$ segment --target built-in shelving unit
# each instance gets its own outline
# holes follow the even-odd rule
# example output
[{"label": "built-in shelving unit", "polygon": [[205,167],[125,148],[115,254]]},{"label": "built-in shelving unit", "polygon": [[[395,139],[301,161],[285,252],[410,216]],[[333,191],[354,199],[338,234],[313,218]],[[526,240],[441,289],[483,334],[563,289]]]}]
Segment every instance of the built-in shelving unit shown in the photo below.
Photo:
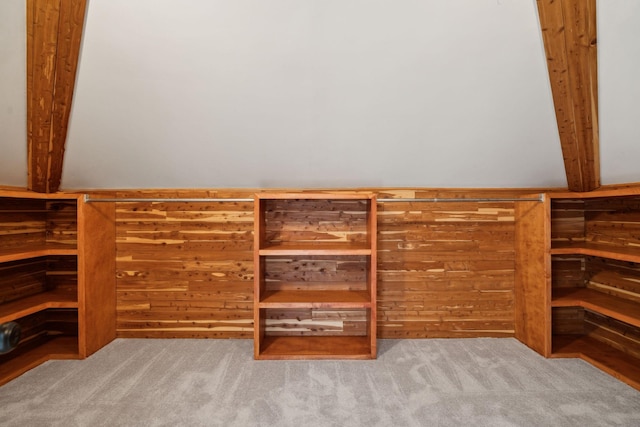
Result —
[{"label": "built-in shelving unit", "polygon": [[113,237],[106,238],[113,230],[113,206],[87,207],[80,194],[41,194],[24,191],[0,191],[0,324],[15,322],[21,327],[21,340],[16,348],[0,356],[0,385],[50,359],[79,359],[90,355],[115,337],[115,306],[114,269],[110,268],[114,252],[111,248]]},{"label": "built-in shelving unit", "polygon": [[258,193],[255,198],[255,227],[254,256],[255,271],[254,306],[254,346],[256,359],[307,359],[339,358],[370,359],[376,357],[376,198],[373,194],[331,193]]},{"label": "built-in shelving unit", "polygon": [[[631,187],[619,190],[597,191],[586,193],[550,193],[543,206],[522,208],[517,216],[519,221],[516,243],[523,253],[519,267],[526,272],[520,275],[516,285],[522,296],[524,310],[516,313],[522,327],[534,332],[522,333],[523,342],[548,357],[580,357],[634,387],[640,389],[640,188]],[[528,234],[537,228],[545,237],[537,240]]]}]

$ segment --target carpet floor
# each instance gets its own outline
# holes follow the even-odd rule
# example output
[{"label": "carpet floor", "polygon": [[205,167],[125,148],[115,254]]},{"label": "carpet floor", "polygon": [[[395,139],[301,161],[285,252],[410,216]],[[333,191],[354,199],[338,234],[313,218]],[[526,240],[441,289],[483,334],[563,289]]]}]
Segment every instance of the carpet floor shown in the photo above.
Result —
[{"label": "carpet floor", "polygon": [[514,339],[464,339],[380,340],[378,359],[369,361],[254,361],[252,340],[202,340],[118,339],[87,359],[80,361],[50,361],[30,371],[0,388],[0,426],[379,426],[640,426],[640,392],[580,360],[574,359],[545,359]]}]

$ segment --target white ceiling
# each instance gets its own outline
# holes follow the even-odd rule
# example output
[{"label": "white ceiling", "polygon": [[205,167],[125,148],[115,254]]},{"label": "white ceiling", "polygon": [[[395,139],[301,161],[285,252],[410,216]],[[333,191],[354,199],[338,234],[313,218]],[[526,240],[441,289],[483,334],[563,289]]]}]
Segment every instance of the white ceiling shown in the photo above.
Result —
[{"label": "white ceiling", "polygon": [[[88,9],[62,180],[62,188],[333,187],[566,187],[566,181],[534,0],[135,0],[90,0]],[[640,62],[640,2],[632,0],[598,3],[600,114],[602,177],[604,183],[640,181],[640,171],[633,163],[640,153],[639,130],[634,125],[640,115],[638,69]],[[22,136],[8,138],[3,126],[0,184],[12,184],[26,173],[26,151]],[[0,125],[15,121],[0,103]],[[15,109],[24,109],[23,101],[8,104]],[[15,36],[14,45],[25,41]]]},{"label": "white ceiling", "polygon": [[0,169],[0,185],[20,186],[25,187],[27,182],[26,109],[26,20],[24,0],[0,0]]},{"label": "white ceiling", "polygon": [[598,38],[599,108],[601,175],[603,184],[610,184],[630,182],[640,182],[640,8],[640,0],[623,0],[609,1],[605,0],[598,3]]},{"label": "white ceiling", "polygon": [[566,186],[537,16],[534,1],[513,0],[395,0],[234,0],[137,0],[92,1],[89,7],[63,177],[63,187],[310,187],[377,186],[470,187]]}]

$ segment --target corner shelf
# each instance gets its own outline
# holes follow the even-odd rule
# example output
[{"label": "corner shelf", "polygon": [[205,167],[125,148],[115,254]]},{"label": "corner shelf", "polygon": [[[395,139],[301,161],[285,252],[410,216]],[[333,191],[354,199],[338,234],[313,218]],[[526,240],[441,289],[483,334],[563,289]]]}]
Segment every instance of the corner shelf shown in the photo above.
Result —
[{"label": "corner shelf", "polygon": [[14,301],[0,305],[0,323],[8,322],[51,308],[65,308],[78,309],[77,295],[67,291],[53,290],[37,294]]},{"label": "corner shelf", "polygon": [[585,288],[568,288],[562,289],[554,290],[551,307],[581,307],[604,315],[640,328],[640,303],[638,303],[606,294],[602,292]]},{"label": "corner shelf", "polygon": [[0,356],[0,385],[5,383],[49,359],[83,359],[115,338],[115,268],[103,268],[115,263],[115,249],[107,243],[115,233],[115,205],[87,206],[81,195],[60,193],[46,194],[15,190],[0,190],[0,226],[4,232],[0,236],[0,323],[14,321],[22,327],[22,337],[15,349]]},{"label": "corner shelf", "polygon": [[623,190],[599,191],[583,193],[550,194],[549,211],[549,241],[550,291],[549,316],[552,326],[550,357],[579,357],[632,386],[640,390],[640,238],[640,195],[636,187]]},{"label": "corner shelf", "polygon": [[371,359],[376,357],[376,197],[368,193],[259,193],[255,196],[254,265],[254,358],[262,359]]},{"label": "corner shelf", "polygon": [[608,345],[603,345],[601,341],[588,336],[578,335],[555,335],[553,342],[552,358],[580,358],[588,362],[618,379],[635,388],[640,390],[640,366],[638,359]]}]

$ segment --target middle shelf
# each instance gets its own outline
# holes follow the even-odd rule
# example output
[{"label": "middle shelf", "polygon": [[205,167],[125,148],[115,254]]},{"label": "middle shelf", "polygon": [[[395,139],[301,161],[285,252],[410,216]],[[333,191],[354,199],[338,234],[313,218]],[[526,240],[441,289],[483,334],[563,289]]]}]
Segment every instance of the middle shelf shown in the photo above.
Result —
[{"label": "middle shelf", "polygon": [[610,317],[629,324],[640,327],[640,305],[634,301],[627,300],[598,291],[587,288],[562,288],[553,290],[551,307],[569,307],[578,306]]}]

